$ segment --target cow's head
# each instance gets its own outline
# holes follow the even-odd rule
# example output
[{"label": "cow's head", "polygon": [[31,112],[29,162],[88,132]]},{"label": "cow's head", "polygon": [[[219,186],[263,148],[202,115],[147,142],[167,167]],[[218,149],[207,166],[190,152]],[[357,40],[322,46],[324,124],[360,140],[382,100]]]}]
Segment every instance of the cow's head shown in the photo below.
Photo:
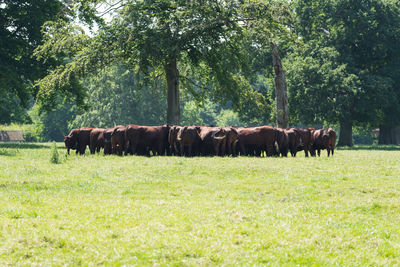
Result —
[{"label": "cow's head", "polygon": [[67,149],[67,153],[70,154],[70,147],[71,149],[70,144],[70,137],[68,136],[64,136],[64,140],[65,146]]},{"label": "cow's head", "polygon": [[223,128],[219,128],[218,131],[217,131],[213,134],[213,138],[217,140],[222,140],[226,138],[226,132]]}]

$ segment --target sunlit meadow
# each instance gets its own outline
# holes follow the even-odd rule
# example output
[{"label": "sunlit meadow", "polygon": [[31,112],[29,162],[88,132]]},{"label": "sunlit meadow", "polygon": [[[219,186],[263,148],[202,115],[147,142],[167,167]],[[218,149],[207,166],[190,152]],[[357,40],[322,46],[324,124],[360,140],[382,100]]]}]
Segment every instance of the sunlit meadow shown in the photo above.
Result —
[{"label": "sunlit meadow", "polygon": [[0,144],[0,265],[123,265],[237,265],[380,265],[384,266],[400,264],[400,151],[394,147],[357,147],[351,150],[337,150],[333,158],[328,158],[324,150],[320,158],[305,158],[301,151],[297,158],[207,157],[184,158],[176,157],[102,156],[104,155],[66,156],[62,144],[58,144],[59,164],[51,164],[51,144]]}]

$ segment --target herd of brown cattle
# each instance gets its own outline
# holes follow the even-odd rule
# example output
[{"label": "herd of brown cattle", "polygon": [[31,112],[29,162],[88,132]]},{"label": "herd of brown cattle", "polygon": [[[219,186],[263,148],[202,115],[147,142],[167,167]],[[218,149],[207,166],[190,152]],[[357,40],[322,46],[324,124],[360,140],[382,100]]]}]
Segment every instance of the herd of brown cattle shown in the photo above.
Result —
[{"label": "herd of brown cattle", "polygon": [[71,149],[76,149],[76,153],[84,154],[88,145],[92,154],[99,152],[102,147],[105,155],[111,154],[124,155],[130,154],[149,156],[151,151],[153,155],[206,156],[210,155],[219,156],[231,155],[262,156],[265,152],[267,156],[287,156],[289,151],[294,158],[298,151],[304,150],[306,157],[320,155],[321,149],[327,149],[328,158],[331,152],[333,157],[336,140],[336,133],[332,128],[315,130],[314,128],[299,128],[281,129],[270,126],[248,127],[216,127],[194,126],[170,126],[166,125],[156,126],[127,125],[129,126],[117,126],[109,129],[84,127],[79,129],[73,129],[64,139],[68,154]]}]

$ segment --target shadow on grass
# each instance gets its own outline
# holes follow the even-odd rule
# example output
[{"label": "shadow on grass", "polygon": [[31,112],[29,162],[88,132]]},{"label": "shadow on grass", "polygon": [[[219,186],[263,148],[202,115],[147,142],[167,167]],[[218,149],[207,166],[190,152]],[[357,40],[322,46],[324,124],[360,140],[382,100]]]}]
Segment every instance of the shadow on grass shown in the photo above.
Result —
[{"label": "shadow on grass", "polygon": [[3,149],[7,148],[20,149],[36,149],[49,148],[49,145],[45,144],[37,143],[15,143],[11,142],[9,143],[0,143],[0,149],[3,148]]},{"label": "shadow on grass", "polygon": [[16,156],[18,152],[18,150],[16,149],[9,150],[3,149],[0,148],[0,156]]},{"label": "shadow on grass", "polygon": [[400,146],[398,145],[355,145],[351,147],[347,146],[343,147],[336,147],[337,150],[373,150],[390,151],[394,151],[399,150],[400,152]]}]

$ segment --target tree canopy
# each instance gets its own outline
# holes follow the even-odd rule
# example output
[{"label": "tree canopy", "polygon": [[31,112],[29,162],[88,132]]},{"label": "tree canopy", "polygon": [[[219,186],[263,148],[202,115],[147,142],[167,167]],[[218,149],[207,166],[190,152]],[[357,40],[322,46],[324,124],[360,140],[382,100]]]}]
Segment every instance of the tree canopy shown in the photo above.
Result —
[{"label": "tree canopy", "polygon": [[271,42],[277,43],[287,80],[290,125],[340,125],[339,144],[352,145],[352,126],[381,127],[380,141],[390,143],[393,128],[400,124],[400,46],[400,2],[393,0],[295,0],[215,0],[193,1],[167,0],[69,0],[44,0],[30,1],[0,0],[0,123],[32,119],[41,132],[50,127],[52,120],[63,120],[47,138],[52,138],[70,126],[99,126],[110,127],[114,123],[172,124],[187,123],[221,124],[243,122],[247,125],[270,124],[275,118],[276,93],[274,89]]},{"label": "tree canopy", "polygon": [[[193,93],[208,85],[206,81],[213,81],[212,87],[218,88],[218,94],[230,97],[233,101],[240,102],[243,74],[250,71],[246,51],[243,47],[245,34],[243,25],[248,20],[256,19],[245,15],[256,14],[243,11],[248,5],[255,4],[263,10],[268,10],[267,2],[259,1],[193,1],[173,1],[158,0],[154,1],[121,1],[108,8],[116,13],[111,22],[105,22],[96,10],[96,4],[106,2],[98,1],[77,1],[73,9],[80,10],[75,14],[90,25],[96,22],[99,28],[92,37],[87,35],[73,22],[58,21],[47,24],[46,42],[36,50],[37,58],[46,60],[54,56],[66,58],[64,63],[51,71],[47,76],[37,83],[40,87],[39,100],[48,100],[58,92],[71,92],[81,100],[83,91],[77,91],[78,86],[71,86],[72,83],[90,73],[96,72],[108,65],[122,61],[132,66],[134,70],[140,71],[149,78],[164,76],[167,88],[167,123],[179,123],[180,116],[179,103],[179,86],[181,79]],[[190,80],[196,75],[201,77],[196,81]],[[185,73],[180,73],[178,69],[186,69]]]},{"label": "tree canopy", "polygon": [[[398,65],[400,58],[400,50],[397,44],[400,42],[400,13],[398,1],[384,0],[368,0],[364,1],[348,0],[308,0],[295,2],[296,22],[295,28],[301,40],[305,43],[304,48],[296,48],[289,60],[294,66],[290,66],[289,85],[290,97],[296,116],[305,122],[325,121],[331,123],[339,122],[341,126],[341,134],[347,132],[346,137],[341,135],[338,144],[351,145],[351,127],[353,123],[370,123],[375,125],[389,122],[395,126],[400,121],[391,114],[398,114],[400,102],[398,83],[396,84]],[[312,113],[308,105],[312,106]]]},{"label": "tree canopy", "polygon": [[0,123],[9,123],[12,121],[23,121],[25,116],[24,109],[28,107],[29,101],[36,93],[36,88],[33,87],[33,82],[44,75],[48,66],[38,61],[32,57],[33,52],[36,47],[42,43],[42,36],[41,32],[42,26],[46,21],[53,20],[58,18],[66,20],[62,16],[62,9],[63,5],[57,0],[39,0],[35,1],[21,0],[0,0]]}]

